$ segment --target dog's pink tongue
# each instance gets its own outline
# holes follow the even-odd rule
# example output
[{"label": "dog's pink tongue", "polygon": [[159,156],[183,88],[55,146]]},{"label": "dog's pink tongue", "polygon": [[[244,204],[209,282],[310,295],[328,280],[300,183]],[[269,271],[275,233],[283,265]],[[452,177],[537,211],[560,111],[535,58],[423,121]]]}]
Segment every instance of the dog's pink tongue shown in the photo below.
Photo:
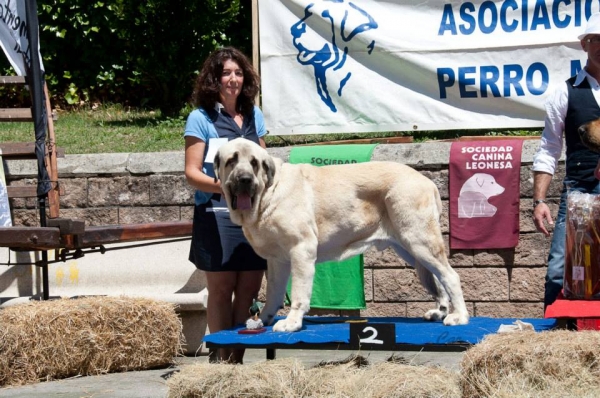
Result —
[{"label": "dog's pink tongue", "polygon": [[237,195],[237,208],[240,210],[247,210],[251,209],[251,199],[249,195],[245,194],[240,194],[242,195]]}]

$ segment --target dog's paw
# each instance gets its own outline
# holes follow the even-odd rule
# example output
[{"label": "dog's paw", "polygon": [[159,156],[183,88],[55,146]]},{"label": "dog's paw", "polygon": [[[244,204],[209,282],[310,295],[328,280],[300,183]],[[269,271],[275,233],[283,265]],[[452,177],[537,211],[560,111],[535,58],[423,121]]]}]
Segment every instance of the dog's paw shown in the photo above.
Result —
[{"label": "dog's paw", "polygon": [[468,324],[469,320],[469,318],[468,314],[464,314],[452,313],[445,317],[443,323],[448,326],[460,325],[464,325]]},{"label": "dog's paw", "polygon": [[273,327],[273,331],[280,332],[292,332],[300,330],[302,326],[302,322],[296,322],[287,318],[277,322]]},{"label": "dog's paw", "polygon": [[438,321],[443,319],[446,317],[447,313],[438,309],[433,309],[428,311],[424,314],[423,318],[428,321]]}]

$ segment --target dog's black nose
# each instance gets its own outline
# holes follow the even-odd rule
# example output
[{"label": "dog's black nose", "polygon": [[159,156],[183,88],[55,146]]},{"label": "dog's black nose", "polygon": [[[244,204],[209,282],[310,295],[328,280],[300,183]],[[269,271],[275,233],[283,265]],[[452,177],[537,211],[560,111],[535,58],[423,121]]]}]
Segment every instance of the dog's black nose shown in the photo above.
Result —
[{"label": "dog's black nose", "polygon": [[252,182],[252,177],[246,176],[240,176],[238,180],[238,184],[246,186],[246,185],[250,185]]},{"label": "dog's black nose", "polygon": [[243,175],[245,176],[239,176],[239,177],[236,182],[234,191],[235,191],[239,193],[251,193],[253,190],[254,186],[254,182],[253,177],[248,175]]}]

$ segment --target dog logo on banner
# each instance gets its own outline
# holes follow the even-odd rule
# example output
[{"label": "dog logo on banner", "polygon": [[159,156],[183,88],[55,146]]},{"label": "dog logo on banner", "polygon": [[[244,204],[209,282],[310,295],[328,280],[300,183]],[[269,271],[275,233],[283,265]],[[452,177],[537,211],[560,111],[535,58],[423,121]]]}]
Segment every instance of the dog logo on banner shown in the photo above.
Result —
[{"label": "dog logo on banner", "polygon": [[[313,67],[316,84],[317,92],[322,101],[329,107],[332,112],[338,112],[331,95],[330,89],[333,84],[328,85],[328,78],[333,73],[342,79],[338,79],[337,96],[342,97],[342,90],[353,74],[347,70],[346,63],[350,43],[358,35],[368,30],[377,29],[378,24],[367,12],[353,3],[342,0],[324,0],[317,3],[311,3],[304,10],[304,17],[291,27],[291,32],[294,47],[298,50],[297,60],[300,64]],[[328,33],[330,37],[323,37],[308,27],[323,20],[329,25]],[[373,51],[375,44],[374,39],[366,46],[369,55]],[[320,21],[311,22],[311,18],[316,18]]]},{"label": "dog logo on banner", "polygon": [[459,209],[458,218],[492,217],[496,214],[497,208],[487,201],[492,197],[502,194],[506,189],[499,184],[492,175],[484,173],[476,173],[467,180],[461,188],[458,200],[458,205]]}]

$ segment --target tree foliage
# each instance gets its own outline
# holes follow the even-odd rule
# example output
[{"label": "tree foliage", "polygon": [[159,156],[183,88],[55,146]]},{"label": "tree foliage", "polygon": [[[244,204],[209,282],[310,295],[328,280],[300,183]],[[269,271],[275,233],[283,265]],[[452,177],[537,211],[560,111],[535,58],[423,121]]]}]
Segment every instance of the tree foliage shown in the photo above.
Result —
[{"label": "tree foliage", "polygon": [[250,55],[251,47],[251,6],[249,1],[239,0],[146,0],[140,1],[114,0],[49,0],[38,3],[38,17],[40,25],[40,45],[48,84],[56,102],[71,105],[89,104],[93,102],[118,103],[129,106],[159,108],[165,116],[176,115],[185,105],[191,93],[194,78],[202,62],[213,49],[225,45],[233,45]]}]

